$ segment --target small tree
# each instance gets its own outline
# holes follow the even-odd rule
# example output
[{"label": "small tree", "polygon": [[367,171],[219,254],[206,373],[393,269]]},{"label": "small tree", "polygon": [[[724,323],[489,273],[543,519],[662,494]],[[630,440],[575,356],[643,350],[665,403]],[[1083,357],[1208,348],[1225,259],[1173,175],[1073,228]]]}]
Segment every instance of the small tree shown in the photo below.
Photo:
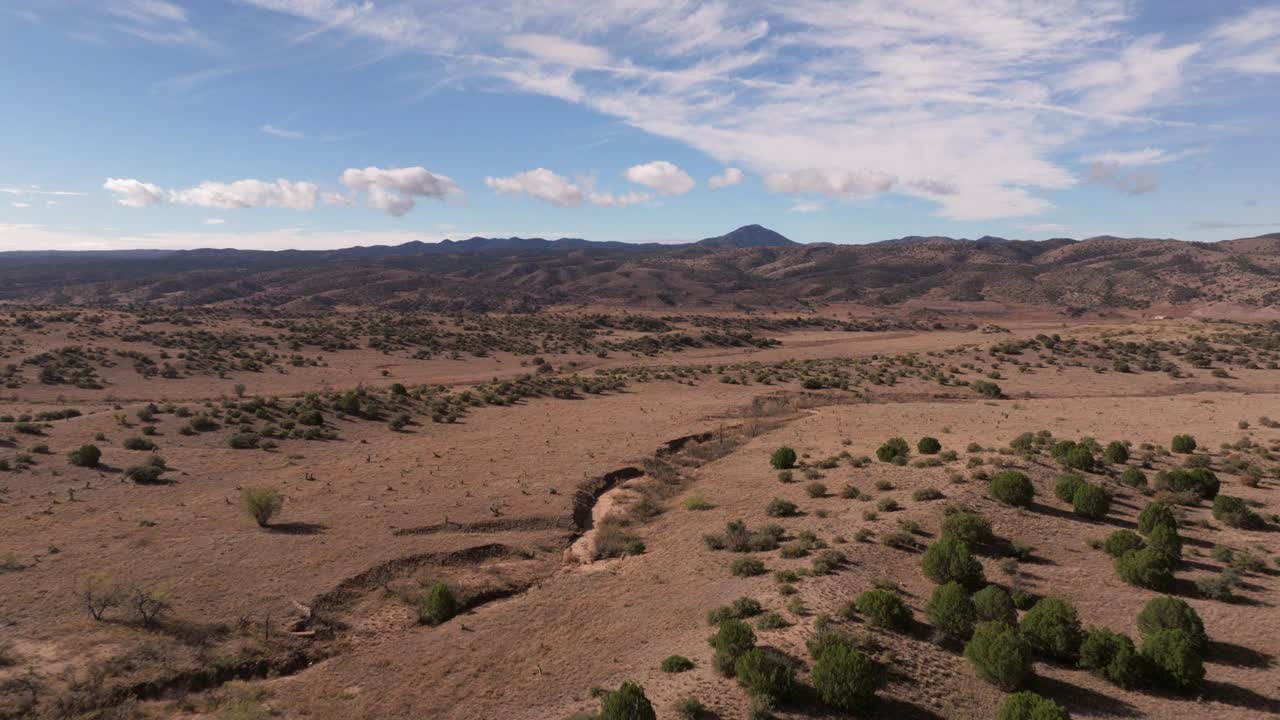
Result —
[{"label": "small tree", "polygon": [[996,585],[989,585],[977,592],[972,597],[977,621],[982,622],[995,621],[1010,624],[1016,623],[1017,617],[1017,611],[1012,600],[1007,592],[1002,588]]},{"label": "small tree", "polygon": [[784,470],[793,468],[797,460],[796,452],[792,448],[784,446],[776,449],[770,456],[770,462],[772,467],[779,470]]},{"label": "small tree", "polygon": [[1073,510],[1079,516],[1094,520],[1099,520],[1105,517],[1110,510],[1111,496],[1104,488],[1085,482],[1076,489],[1072,499]]},{"label": "small tree", "polygon": [[1067,503],[1071,503],[1077,490],[1087,482],[1083,476],[1077,473],[1065,473],[1058,478],[1055,484],[1054,491],[1056,497],[1061,501]]},{"label": "small tree", "polygon": [[97,446],[90,444],[86,444],[68,453],[68,460],[71,465],[81,467],[93,468],[98,466],[101,458],[101,451]]},{"label": "small tree", "polygon": [[1182,541],[1177,529],[1168,525],[1157,525],[1150,533],[1147,544],[1150,551],[1164,560],[1171,568],[1181,561],[1182,553]]},{"label": "small tree", "polygon": [[132,593],[130,603],[142,624],[144,628],[151,628],[163,613],[167,611],[171,606],[168,593],[161,589],[147,589],[137,588]]},{"label": "small tree", "polygon": [[1070,720],[1071,716],[1067,710],[1052,700],[1029,691],[1025,691],[1010,695],[1002,706],[997,716],[997,720]]},{"label": "small tree", "polygon": [[876,454],[878,459],[882,462],[893,462],[899,459],[906,460],[909,456],[909,447],[905,439],[899,437],[895,437],[888,440],[877,449]]},{"label": "small tree", "polygon": [[600,720],[656,720],[656,713],[651,703],[647,698],[641,686],[631,682],[624,682],[618,690],[608,693],[603,697],[600,716]]},{"label": "small tree", "polygon": [[755,647],[756,639],[751,627],[741,620],[730,618],[720,622],[716,633],[708,641],[714,650],[713,667],[724,676],[731,677],[735,674],[735,665],[738,658],[749,650]]},{"label": "small tree", "polygon": [[1020,507],[1028,507],[1035,494],[1034,487],[1029,477],[1020,471],[1010,470],[998,474],[993,477],[991,483],[991,495],[996,499],[1009,505]]},{"label": "small tree", "polygon": [[1146,638],[1160,631],[1174,629],[1182,631],[1193,641],[1200,652],[1205,652],[1208,647],[1208,639],[1202,620],[1194,609],[1182,599],[1168,596],[1164,596],[1151,599],[1137,617],[1137,624],[1141,635]]},{"label": "small tree", "polygon": [[242,495],[245,510],[257,523],[261,527],[267,527],[272,517],[282,509],[284,502],[284,497],[272,487],[246,487]]},{"label": "small tree", "polygon": [[990,523],[980,514],[966,510],[960,510],[946,515],[942,525],[942,535],[953,537],[971,546],[977,546],[992,542],[994,537]]},{"label": "small tree", "polygon": [[867,618],[872,625],[894,630],[903,631],[909,629],[912,620],[910,608],[894,593],[884,590],[875,589],[862,592],[855,601],[855,609]]},{"label": "small tree", "polygon": [[1095,627],[1088,630],[1080,647],[1079,666],[1104,679],[1120,687],[1130,689],[1140,686],[1145,680],[1145,662],[1128,636],[1114,632],[1105,628]]},{"label": "small tree", "polygon": [[1138,519],[1138,528],[1141,533],[1149,536],[1156,525],[1166,525],[1176,530],[1177,521],[1168,505],[1160,502],[1150,502],[1140,513]]},{"label": "small tree", "polygon": [[1130,530],[1124,529],[1111,533],[1104,542],[1103,547],[1104,551],[1113,558],[1118,558],[1128,552],[1143,549],[1146,544],[1138,534]]},{"label": "small tree", "polygon": [[1080,644],[1083,638],[1083,631],[1075,608],[1065,600],[1050,597],[1040,600],[1025,614],[1020,623],[1019,628],[1023,637],[1034,652],[1048,658],[1066,661],[1074,661],[1078,654]]},{"label": "small tree", "polygon": [[1104,460],[1109,464],[1118,465],[1127,463],[1129,459],[1130,455],[1128,448],[1123,442],[1117,441],[1112,441],[1106,447],[1103,453]]},{"label": "small tree", "polygon": [[930,623],[939,631],[948,637],[960,640],[966,640],[971,636],[976,622],[976,609],[974,603],[967,590],[957,582],[952,581],[937,587],[926,607],[926,615]]},{"label": "small tree", "polygon": [[776,702],[790,697],[796,689],[795,673],[792,664],[777,652],[756,647],[742,654],[735,662],[735,674],[740,684],[744,686],[752,696],[767,698]]},{"label": "small tree", "polygon": [[861,712],[870,706],[880,682],[880,671],[873,661],[847,643],[834,643],[829,645],[818,654],[811,673],[811,680],[819,698],[826,705],[847,712]]},{"label": "small tree", "polygon": [[77,595],[82,605],[95,621],[100,621],[107,610],[117,607],[124,601],[126,593],[123,588],[117,583],[103,575],[95,575],[83,580],[77,589]]},{"label": "small tree", "polygon": [[1138,467],[1128,466],[1120,473],[1119,481],[1126,486],[1137,488],[1142,488],[1146,487],[1148,483],[1146,475]]},{"label": "small tree", "polygon": [[1251,530],[1263,529],[1266,524],[1262,517],[1249,508],[1242,498],[1224,495],[1219,495],[1214,499],[1212,510],[1213,517],[1230,527]]},{"label": "small tree", "polygon": [[420,621],[434,625],[438,625],[448,621],[457,615],[458,609],[456,598],[448,586],[442,582],[435,582],[424,595],[419,611]]},{"label": "small tree", "polygon": [[1205,673],[1200,652],[1194,640],[1181,630],[1171,629],[1159,631],[1145,638],[1142,652],[1151,669],[1153,678],[1157,685],[1173,690],[1186,691],[1194,689],[1202,682]]},{"label": "small tree", "polygon": [[1137,586],[1159,591],[1167,590],[1173,583],[1173,574],[1168,560],[1150,547],[1144,549],[1129,552],[1116,559],[1115,566],[1117,573],[1125,582]]},{"label": "small tree", "polygon": [[965,647],[964,654],[970,661],[979,677],[1007,691],[1014,691],[1022,688],[1031,676],[1031,653],[1024,640],[1013,626],[998,622],[986,622],[977,624],[973,635]]},{"label": "small tree", "polygon": [[1183,454],[1189,454],[1194,452],[1198,446],[1196,440],[1191,435],[1185,434],[1180,434],[1174,436],[1171,442],[1171,449],[1174,453]]},{"label": "small tree", "polygon": [[935,438],[927,436],[920,439],[917,444],[917,451],[923,455],[933,455],[939,453],[942,448],[941,443]]},{"label": "small tree", "polygon": [[965,543],[952,536],[944,535],[922,554],[921,563],[925,575],[936,583],[943,584],[954,581],[967,588],[976,589],[985,584],[985,580],[982,565],[973,555]]}]

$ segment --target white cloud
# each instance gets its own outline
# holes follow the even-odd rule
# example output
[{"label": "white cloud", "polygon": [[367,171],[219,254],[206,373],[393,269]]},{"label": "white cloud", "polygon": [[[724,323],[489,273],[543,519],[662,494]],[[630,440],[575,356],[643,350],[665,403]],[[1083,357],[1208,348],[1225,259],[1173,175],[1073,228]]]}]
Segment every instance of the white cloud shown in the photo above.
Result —
[{"label": "white cloud", "polygon": [[450,177],[433,173],[422,167],[388,168],[368,167],[364,169],[346,169],[340,181],[352,191],[367,193],[370,206],[398,217],[404,215],[416,205],[415,198],[421,197],[440,200],[452,196],[461,194],[460,188]]},{"label": "white cloud", "polygon": [[823,170],[810,168],[791,172],[770,173],[764,177],[765,186],[771,191],[781,193],[816,193],[848,198],[865,197],[889,191],[897,180],[891,175],[870,171]]},{"label": "white cloud", "polygon": [[1084,109],[1104,113],[1128,113],[1143,110],[1154,104],[1177,99],[1182,85],[1185,64],[1204,47],[1199,43],[1190,43],[1166,48],[1160,46],[1161,37],[1149,36],[1134,41],[1116,58],[1085,63],[1066,75],[1060,85],[1061,90],[1081,93],[1080,104]]},{"label": "white cloud", "polygon": [[104,10],[119,22],[116,29],[127,34],[158,44],[202,46],[211,46],[209,40],[191,25],[185,8],[177,4],[163,0],[108,0]]},{"label": "white cloud", "polygon": [[271,124],[264,124],[259,127],[261,132],[283,139],[296,140],[306,139],[306,135],[302,132],[278,127]]},{"label": "white cloud", "polygon": [[154,24],[166,22],[187,23],[187,15],[184,8],[164,0],[108,0],[107,9],[111,14],[142,24]]},{"label": "white cloud", "polygon": [[11,206],[18,209],[24,209],[32,207],[30,203],[18,201],[13,201],[15,202],[11,202]]},{"label": "white cloud", "polygon": [[720,173],[711,177],[708,181],[708,186],[713,189],[718,189],[739,184],[744,180],[744,173],[739,169],[735,167],[727,167]]},{"label": "white cloud", "polygon": [[654,161],[644,164],[632,166],[625,171],[624,175],[631,182],[649,187],[662,195],[682,195],[693,189],[695,182],[685,171],[672,163],[665,161]]},{"label": "white cloud", "polygon": [[592,204],[604,207],[626,207],[632,205],[647,203],[653,198],[647,193],[631,191],[620,195],[609,193],[594,192],[588,193],[587,198]]},{"label": "white cloud", "polygon": [[821,211],[825,208],[825,204],[821,202],[809,200],[802,200],[798,199],[792,203],[786,212],[801,214],[809,214]]},{"label": "white cloud", "polygon": [[648,202],[653,198],[647,193],[629,192],[621,195],[584,189],[572,181],[545,168],[537,168],[505,177],[485,177],[485,184],[499,194],[522,194],[561,207],[578,207],[585,202],[604,207],[623,207]]},{"label": "white cloud", "polygon": [[218,226],[226,224],[226,220],[222,218],[216,217],[212,217],[210,218],[206,218],[203,222],[203,224],[213,226]]},{"label": "white cloud", "polygon": [[208,181],[189,189],[170,191],[168,195],[168,203],[207,208],[230,209],[265,207],[277,207],[298,210],[308,210],[315,206],[318,190],[315,184],[307,182],[296,182],[284,179],[265,181],[254,179],[245,179],[228,183]]},{"label": "white cloud", "polygon": [[1118,166],[1138,166],[1162,164],[1174,161],[1182,157],[1183,153],[1171,153],[1163,149],[1155,148],[1146,148],[1141,150],[1127,151],[1110,151],[1088,155],[1080,159],[1084,162]]},{"label": "white cloud", "polygon": [[124,206],[138,208],[158,205],[167,202],[169,194],[159,186],[134,179],[116,178],[109,178],[103,183],[103,188],[117,195],[117,203]]},{"label": "white cloud", "polygon": [[1270,7],[1263,6],[1254,9],[1242,15],[1225,21],[1216,26],[1210,34],[1210,38],[1230,46],[1243,47],[1274,39],[1280,39],[1280,7]]},{"label": "white cloud", "polygon": [[573,42],[556,36],[537,34],[518,34],[504,38],[503,43],[506,47],[552,63],[577,66],[605,65],[611,60],[607,50],[597,47]]},{"label": "white cloud", "polygon": [[16,195],[21,196],[47,196],[70,197],[85,196],[83,192],[55,190],[48,190],[39,185],[27,185],[25,186],[6,186],[0,187],[0,194]]},{"label": "white cloud", "polygon": [[1158,188],[1159,180],[1155,174],[1147,172],[1125,172],[1118,165],[1095,162],[1090,165],[1088,171],[1088,178],[1091,182],[1111,186],[1127,194],[1134,195],[1141,195],[1149,193]]}]

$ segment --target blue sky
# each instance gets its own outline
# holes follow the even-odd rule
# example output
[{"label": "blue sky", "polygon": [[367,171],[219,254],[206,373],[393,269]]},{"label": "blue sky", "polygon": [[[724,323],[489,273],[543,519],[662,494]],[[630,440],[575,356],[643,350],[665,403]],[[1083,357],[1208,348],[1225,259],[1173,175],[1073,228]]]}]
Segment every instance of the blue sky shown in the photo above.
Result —
[{"label": "blue sky", "polygon": [[762,223],[800,241],[865,242],[911,234],[1038,238],[1106,234],[1212,240],[1280,231],[1280,3],[1084,0],[810,0],[691,2],[676,0],[470,0],[0,0],[0,250],[160,247],[320,248],[485,235],[572,236],[603,240],[680,241],[720,234],[741,224]]}]

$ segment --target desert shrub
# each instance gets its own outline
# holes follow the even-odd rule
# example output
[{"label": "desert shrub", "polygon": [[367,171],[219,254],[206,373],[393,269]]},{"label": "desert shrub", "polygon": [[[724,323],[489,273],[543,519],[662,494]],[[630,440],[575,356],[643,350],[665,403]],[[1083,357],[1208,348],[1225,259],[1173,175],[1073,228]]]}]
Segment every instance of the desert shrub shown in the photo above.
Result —
[{"label": "desert shrub", "polygon": [[875,662],[848,643],[830,643],[816,654],[811,674],[811,680],[818,697],[826,705],[847,712],[861,712],[870,706],[880,682],[880,672]]},{"label": "desert shrub", "polygon": [[812,498],[821,498],[826,496],[827,492],[827,486],[820,482],[813,482],[806,485],[805,490],[807,495]]},{"label": "desert shrub", "polygon": [[1175,566],[1181,559],[1182,553],[1182,541],[1177,530],[1167,525],[1157,525],[1148,537],[1147,546],[1150,551],[1162,558],[1171,567]]},{"label": "desert shrub", "polygon": [[163,467],[157,467],[153,465],[130,466],[125,472],[125,477],[135,483],[140,484],[156,484],[161,482],[161,478],[165,470]]},{"label": "desert shrub", "polygon": [[190,419],[188,425],[194,432],[206,432],[214,430],[219,427],[217,422],[207,415],[203,414],[198,414]]},{"label": "desert shrub", "polygon": [[1063,502],[1067,503],[1071,503],[1074,497],[1076,490],[1087,483],[1086,479],[1081,475],[1076,473],[1067,473],[1060,476],[1056,481],[1054,491],[1056,497]]},{"label": "desert shrub", "polygon": [[1071,716],[1067,710],[1054,701],[1029,691],[1024,691],[1010,695],[1001,707],[997,716],[997,720],[1070,720]]},{"label": "desert shrub", "polygon": [[1002,388],[995,383],[983,380],[979,380],[972,383],[971,387],[980,395],[991,398],[999,398],[1003,396]]},{"label": "desert shrub", "polygon": [[1131,689],[1140,686],[1144,681],[1145,663],[1129,637],[1104,628],[1095,627],[1088,630],[1080,647],[1078,666],[1122,688]]},{"label": "desert shrub", "polygon": [[130,437],[123,441],[122,445],[126,450],[143,451],[152,451],[156,449],[155,443],[144,437]]},{"label": "desert shrub", "polygon": [[1011,624],[1016,623],[1017,617],[1017,611],[1012,600],[1007,592],[1002,588],[996,585],[988,585],[972,595],[976,622],[988,622],[993,621]]},{"label": "desert shrub", "polygon": [[1113,558],[1117,558],[1131,551],[1141,550],[1145,547],[1145,543],[1140,536],[1132,531],[1126,529],[1113,532],[1106,539],[1103,544],[1104,551]]},{"label": "desert shrub", "polygon": [[778,481],[782,483],[790,483],[794,482],[794,475],[792,471],[788,470],[785,470],[778,472],[777,477]]},{"label": "desert shrub", "polygon": [[738,658],[755,647],[756,637],[750,626],[741,620],[733,619],[726,619],[721,622],[716,633],[709,639],[709,643],[714,650],[713,665],[718,672],[727,677],[733,677]]},{"label": "desert shrub", "polygon": [[661,661],[660,668],[664,673],[679,673],[694,669],[694,663],[689,659],[685,657],[677,655],[671,655]]},{"label": "desert shrub", "polygon": [[736,558],[730,565],[730,571],[732,575],[739,577],[751,577],[760,575],[765,573],[765,567],[763,561],[756,558]]},{"label": "desert shrub", "polygon": [[751,695],[768,698],[777,701],[790,697],[796,689],[796,683],[794,667],[787,659],[776,652],[757,647],[747,651],[740,656],[735,663],[735,674],[740,684],[744,686]]},{"label": "desert shrub", "polygon": [[944,535],[924,552],[921,561],[922,568],[926,577],[938,584],[943,584],[954,581],[967,588],[974,589],[981,587],[985,582],[982,565],[972,554],[967,544],[953,536]]},{"label": "desert shrub", "polygon": [[1011,470],[997,474],[992,478],[990,490],[993,498],[1012,506],[1023,507],[1029,506],[1034,494],[1034,487],[1029,477],[1020,471]]},{"label": "desert shrub", "polygon": [[855,601],[855,606],[858,612],[866,617],[870,623],[876,626],[899,631],[905,631],[911,626],[911,610],[896,593],[879,589],[864,591]]},{"label": "desert shrub", "polygon": [[1144,638],[1142,653],[1150,669],[1152,681],[1157,685],[1170,690],[1183,691],[1192,690],[1201,684],[1205,673],[1200,652],[1195,641],[1181,630],[1169,629],[1156,632]]},{"label": "desert shrub", "polygon": [[918,502],[929,501],[946,498],[944,494],[936,488],[930,487],[924,487],[913,492],[912,499]]},{"label": "desert shrub", "polygon": [[905,439],[898,437],[894,437],[885,442],[877,449],[876,454],[877,458],[882,462],[893,462],[900,458],[904,460],[909,456],[909,447]]},{"label": "desert shrub", "polygon": [[953,537],[971,546],[975,546],[990,543],[994,537],[990,523],[981,514],[966,510],[960,510],[946,515],[942,525],[942,535]]},{"label": "desert shrub", "polygon": [[1068,602],[1059,598],[1048,597],[1038,601],[1023,617],[1019,625],[1020,632],[1029,646],[1034,652],[1047,658],[1069,661],[1074,661],[1078,654],[1080,644],[1083,638],[1083,631],[1075,608]]},{"label": "desert shrub", "polygon": [[1219,495],[1214,499],[1212,511],[1213,517],[1230,527],[1251,530],[1263,529],[1266,524],[1262,517],[1250,509],[1242,498],[1231,496]]},{"label": "desert shrub", "polygon": [[228,437],[227,442],[228,447],[235,449],[254,449],[258,447],[261,439],[257,433],[247,432],[234,434]]},{"label": "desert shrub", "polygon": [[1094,520],[1101,520],[1109,512],[1111,503],[1111,496],[1104,488],[1088,483],[1084,483],[1077,488],[1072,499],[1073,510],[1079,516]]},{"label": "desert shrub", "polygon": [[284,502],[283,496],[273,488],[267,487],[247,487],[242,494],[242,502],[247,513],[262,527],[266,527],[272,517],[282,509]]},{"label": "desert shrub", "polygon": [[917,451],[923,455],[934,455],[940,452],[942,447],[940,442],[935,438],[927,436],[920,439],[917,444]]},{"label": "desert shrub", "polygon": [[1170,445],[1172,452],[1180,454],[1189,454],[1194,452],[1198,446],[1196,440],[1190,435],[1184,434],[1174,435]]},{"label": "desert shrub", "polygon": [[1208,647],[1208,639],[1202,620],[1194,609],[1182,599],[1168,596],[1164,596],[1151,599],[1139,614],[1137,620],[1138,629],[1144,639],[1162,630],[1179,630],[1185,633],[1195,644],[1198,651],[1205,652]]},{"label": "desert shrub", "polygon": [[708,710],[704,703],[694,697],[685,697],[676,703],[674,710],[677,717],[681,720],[700,720],[708,715]]},{"label": "desert shrub", "polygon": [[1070,468],[1086,471],[1092,471],[1096,465],[1096,460],[1091,450],[1085,445],[1077,444],[1067,450],[1062,460],[1063,464]]},{"label": "desert shrub", "polygon": [[1138,467],[1128,466],[1121,473],[1119,477],[1119,481],[1126,486],[1137,488],[1142,488],[1147,486],[1147,479],[1145,474]]},{"label": "desert shrub", "polygon": [[1220,482],[1216,475],[1210,469],[1202,468],[1172,468],[1158,473],[1154,485],[1157,490],[1170,491],[1177,493],[1191,493],[1203,499],[1210,500],[1217,496],[1220,486]]},{"label": "desert shrub", "polygon": [[1138,528],[1141,533],[1149,536],[1154,528],[1158,525],[1164,525],[1176,529],[1177,521],[1172,511],[1167,504],[1159,502],[1153,502],[1147,504],[1138,517]]},{"label": "desert shrub", "polygon": [[895,499],[888,497],[882,497],[876,501],[877,510],[881,512],[893,512],[899,510],[900,506]]},{"label": "desert shrub", "polygon": [[97,467],[101,458],[101,452],[99,448],[94,445],[86,444],[68,453],[68,461],[73,466],[90,468]]},{"label": "desert shrub", "polygon": [[1016,628],[1009,624],[998,622],[984,622],[977,625],[971,638],[965,647],[964,654],[974,667],[979,677],[1006,691],[1015,691],[1023,687],[1031,676],[1031,651]]},{"label": "desert shrub", "polygon": [[812,560],[812,570],[814,575],[823,575],[835,573],[839,568],[847,562],[847,556],[838,550],[830,549],[825,549],[818,553]]},{"label": "desert shrub", "polygon": [[936,588],[926,608],[926,615],[930,623],[938,630],[948,637],[964,640],[971,636],[976,622],[976,611],[974,603],[967,590],[957,582],[949,582]]},{"label": "desert shrub", "polygon": [[1173,584],[1173,574],[1170,564],[1166,558],[1149,548],[1128,552],[1115,560],[1115,567],[1118,575],[1126,582],[1133,585],[1159,591],[1168,589]]},{"label": "desert shrub", "polygon": [[768,505],[766,509],[767,515],[771,517],[788,517],[796,514],[798,509],[796,504],[792,502],[778,498],[774,498]]},{"label": "desert shrub", "polygon": [[424,595],[419,612],[420,621],[436,625],[446,622],[456,616],[458,609],[456,598],[448,586],[442,582],[435,582]]},{"label": "desert shrub", "polygon": [[701,496],[691,496],[685,500],[684,504],[686,509],[692,511],[703,511],[711,509],[713,507],[711,503]]},{"label": "desert shrub", "polygon": [[770,457],[770,463],[773,468],[780,470],[786,470],[794,467],[797,460],[797,455],[793,448],[783,446],[774,450]]},{"label": "desert shrub", "polygon": [[1109,464],[1117,465],[1127,463],[1129,459],[1130,455],[1128,448],[1123,442],[1117,441],[1113,441],[1108,444],[1103,452],[1103,458]]},{"label": "desert shrub", "polygon": [[771,611],[761,615],[756,624],[758,629],[765,630],[772,630],[781,629],[789,626],[790,624],[782,615],[776,612]]},{"label": "desert shrub", "polygon": [[600,715],[600,720],[656,720],[656,714],[652,705],[639,685],[629,682],[624,682],[618,690],[611,692],[603,697]]}]

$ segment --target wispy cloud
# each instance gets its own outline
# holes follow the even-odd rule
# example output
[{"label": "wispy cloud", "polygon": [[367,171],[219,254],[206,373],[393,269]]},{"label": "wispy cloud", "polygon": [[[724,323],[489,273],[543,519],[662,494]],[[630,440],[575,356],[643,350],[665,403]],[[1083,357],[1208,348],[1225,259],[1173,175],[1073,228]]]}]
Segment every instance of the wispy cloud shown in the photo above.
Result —
[{"label": "wispy cloud", "polygon": [[524,195],[556,206],[568,208],[581,206],[585,203],[603,207],[623,207],[649,202],[653,197],[646,193],[632,192],[620,194],[593,191],[589,183],[584,187],[546,168],[537,168],[505,177],[485,177],[485,184],[497,193],[505,195]]},{"label": "wispy cloud", "polygon": [[283,128],[270,124],[264,124],[259,127],[261,132],[279,138],[293,140],[301,140],[307,138],[304,132]]}]

